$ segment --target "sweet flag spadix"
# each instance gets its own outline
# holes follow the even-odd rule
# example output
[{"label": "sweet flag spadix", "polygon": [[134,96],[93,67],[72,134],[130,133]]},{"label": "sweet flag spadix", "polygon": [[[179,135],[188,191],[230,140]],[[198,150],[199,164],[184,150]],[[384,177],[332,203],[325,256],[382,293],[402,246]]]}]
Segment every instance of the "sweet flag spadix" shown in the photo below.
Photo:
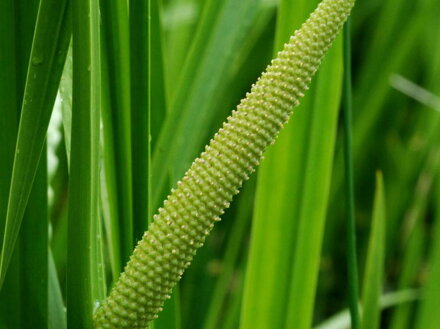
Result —
[{"label": "sweet flag spadix", "polygon": [[205,239],[243,183],[259,164],[262,156],[268,146],[274,142],[279,132],[293,112],[294,106],[298,105],[322,59],[349,15],[354,4],[355,0],[323,0],[300,29],[296,31],[268,67],[236,109],[216,134],[199,158],[195,160],[183,178],[171,192],[158,212],[149,228],[137,245],[131,258],[109,296],[96,311],[94,321],[96,328],[134,328],[145,329],[150,322],[157,317],[173,288],[189,265],[198,248],[202,246]]}]

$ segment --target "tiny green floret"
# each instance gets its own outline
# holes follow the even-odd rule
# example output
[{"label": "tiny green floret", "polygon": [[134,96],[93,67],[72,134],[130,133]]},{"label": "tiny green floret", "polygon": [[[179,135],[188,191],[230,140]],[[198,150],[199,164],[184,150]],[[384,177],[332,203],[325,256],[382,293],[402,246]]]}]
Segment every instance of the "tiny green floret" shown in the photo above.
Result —
[{"label": "tiny green floret", "polygon": [[199,158],[196,159],[177,186],[164,202],[163,206],[154,217],[154,221],[139,243],[110,295],[96,311],[94,321],[96,328],[133,328],[144,329],[157,315],[162,309],[165,300],[169,298],[173,288],[189,265],[198,248],[202,246],[207,236],[243,183],[258,165],[266,148],[274,142],[279,132],[291,115],[310,82],[324,55],[341,29],[350,12],[355,0],[323,0],[305,23],[295,33],[262,75],[214,137]]}]

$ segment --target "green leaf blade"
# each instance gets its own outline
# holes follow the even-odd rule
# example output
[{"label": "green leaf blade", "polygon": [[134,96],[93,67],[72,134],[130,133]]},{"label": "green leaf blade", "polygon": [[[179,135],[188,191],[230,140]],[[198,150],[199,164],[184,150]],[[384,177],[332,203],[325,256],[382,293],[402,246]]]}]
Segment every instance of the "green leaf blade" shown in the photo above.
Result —
[{"label": "green leaf blade", "polygon": [[376,173],[376,188],[372,222],[369,241],[366,267],[364,277],[362,300],[363,307],[361,328],[368,328],[375,329],[379,328],[380,322],[380,298],[382,291],[384,277],[385,255],[385,236],[386,221],[385,196],[383,178],[381,172]]},{"label": "green leaf blade", "polygon": [[113,165],[106,170],[114,170],[116,188],[113,192],[117,193],[114,199],[117,203],[117,210],[119,225],[118,231],[120,252],[120,263],[125,264],[128,260],[134,246],[133,239],[133,189],[131,135],[131,95],[130,72],[130,51],[128,2],[123,0],[115,1],[100,1],[103,28],[102,32],[104,49],[103,64],[108,75],[107,83],[109,92],[103,95],[110,98],[106,101],[102,111],[109,111],[106,115],[110,118],[111,126],[106,128],[112,130]]},{"label": "green leaf blade", "polygon": [[71,154],[69,198],[68,231],[67,305],[67,318],[68,328],[79,328],[92,329],[92,315],[95,304],[104,297],[104,283],[100,245],[101,243],[99,203],[99,179],[100,103],[101,98],[100,89],[100,53],[99,8],[97,0],[81,0],[73,3],[73,94]]},{"label": "green leaf blade", "polygon": [[[141,238],[142,234],[147,228],[151,210],[150,199],[150,188],[151,170],[150,166],[151,158],[150,124],[151,114],[151,86],[152,80],[150,77],[151,61],[151,37],[150,24],[148,20],[150,13],[150,0],[137,0],[130,3],[130,28],[131,94],[131,119],[132,163],[133,185],[133,228],[135,241]],[[157,109],[160,111],[165,109]]]},{"label": "green leaf blade", "polygon": [[[245,282],[245,289],[240,328],[258,328],[292,326],[307,328],[307,323],[311,321],[322,239],[332,166],[333,149],[335,140],[337,116],[341,89],[342,55],[341,41],[339,39],[328,54],[309,92],[295,114],[292,120],[281,133],[277,142],[269,151],[259,171],[257,192],[255,204],[250,255]],[[283,42],[293,29],[292,22],[298,25],[308,14],[316,3],[298,2],[293,10],[282,11],[278,27],[278,42]],[[290,1],[283,1],[280,8],[290,8]]]},{"label": "green leaf blade", "polygon": [[11,183],[3,244],[0,265],[0,287],[4,278],[14,247],[31,190],[40,157],[43,149],[46,133],[64,62],[70,36],[69,6],[67,1],[43,0],[40,5],[27,77],[14,159],[14,166]]}]

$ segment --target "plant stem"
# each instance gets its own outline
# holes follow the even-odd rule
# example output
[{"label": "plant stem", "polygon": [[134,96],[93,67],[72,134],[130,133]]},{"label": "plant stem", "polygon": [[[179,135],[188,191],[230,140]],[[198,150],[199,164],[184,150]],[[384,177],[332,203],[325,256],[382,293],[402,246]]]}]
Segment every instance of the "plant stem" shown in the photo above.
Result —
[{"label": "plant stem", "polygon": [[350,27],[350,17],[346,23],[343,33],[344,33],[344,65],[342,105],[343,119],[344,151],[345,180],[346,206],[347,211],[346,222],[347,248],[348,277],[349,301],[349,305],[351,320],[351,329],[360,329],[359,321],[358,298],[358,275],[356,249],[355,219],[354,210],[354,189],[353,174],[352,151],[352,106],[351,73],[351,58]]}]

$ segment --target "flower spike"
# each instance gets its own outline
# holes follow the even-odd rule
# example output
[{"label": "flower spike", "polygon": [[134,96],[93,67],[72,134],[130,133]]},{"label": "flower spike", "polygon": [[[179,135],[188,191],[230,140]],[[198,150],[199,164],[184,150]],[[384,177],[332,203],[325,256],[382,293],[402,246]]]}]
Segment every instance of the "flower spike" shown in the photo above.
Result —
[{"label": "flower spike", "polygon": [[323,0],[305,23],[295,33],[262,75],[214,137],[199,158],[195,160],[183,178],[165,201],[163,206],[154,217],[154,221],[139,243],[110,295],[96,311],[94,321],[96,328],[133,328],[144,329],[157,315],[162,309],[165,300],[169,298],[171,291],[189,265],[198,248],[203,245],[205,238],[223,213],[242,184],[257,167],[266,148],[274,142],[280,130],[292,114],[293,107],[299,104],[299,100],[307,88],[322,59],[350,13],[355,0]]}]

